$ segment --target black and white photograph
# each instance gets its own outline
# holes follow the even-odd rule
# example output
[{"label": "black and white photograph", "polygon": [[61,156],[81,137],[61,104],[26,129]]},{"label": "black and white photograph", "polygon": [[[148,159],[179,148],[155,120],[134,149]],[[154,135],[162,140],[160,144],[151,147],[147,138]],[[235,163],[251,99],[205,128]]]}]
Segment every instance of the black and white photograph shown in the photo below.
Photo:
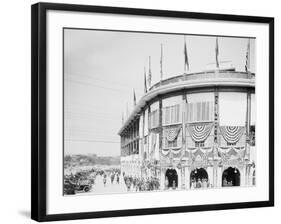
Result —
[{"label": "black and white photograph", "polygon": [[243,188],[256,187],[256,171],[259,166],[256,159],[257,155],[255,134],[256,128],[256,102],[255,97],[256,81],[256,37],[208,35],[183,33],[162,33],[137,31],[72,28],[63,27],[63,184],[63,196],[74,196],[108,194],[123,194],[143,192],[195,191],[202,190],[211,192],[226,188]]}]

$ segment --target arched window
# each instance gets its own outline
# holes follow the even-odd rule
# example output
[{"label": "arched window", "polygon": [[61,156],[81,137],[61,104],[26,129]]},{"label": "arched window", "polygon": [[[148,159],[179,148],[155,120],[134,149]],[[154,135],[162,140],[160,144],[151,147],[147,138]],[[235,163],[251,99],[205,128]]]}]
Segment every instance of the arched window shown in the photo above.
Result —
[{"label": "arched window", "polygon": [[172,188],[174,189],[178,187],[178,175],[175,169],[167,169],[165,176],[165,182],[166,188]]},{"label": "arched window", "polygon": [[190,186],[192,189],[197,188],[205,188],[209,187],[208,176],[208,175],[207,171],[203,168],[198,168],[194,170],[193,170],[190,175]]},{"label": "arched window", "polygon": [[230,167],[225,170],[224,171],[222,175],[222,187],[239,186],[240,186],[240,173],[238,169],[236,168]]}]

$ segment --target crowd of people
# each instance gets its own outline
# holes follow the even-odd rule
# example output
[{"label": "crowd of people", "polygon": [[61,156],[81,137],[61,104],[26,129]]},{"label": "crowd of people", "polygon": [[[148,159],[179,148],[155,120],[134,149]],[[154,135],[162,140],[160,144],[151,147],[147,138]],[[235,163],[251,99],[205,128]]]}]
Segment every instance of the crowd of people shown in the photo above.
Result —
[{"label": "crowd of people", "polygon": [[115,181],[118,185],[120,182],[120,172],[116,171],[113,171],[109,172],[104,172],[101,174],[99,175],[102,175],[103,179],[103,183],[105,188],[107,184],[108,175],[110,178],[111,184],[115,183],[113,182]]},{"label": "crowd of people", "polygon": [[191,179],[191,189],[204,188],[209,188],[210,186],[210,184],[207,178],[200,178],[196,179],[195,178]]},{"label": "crowd of people", "polygon": [[126,176],[124,172],[123,174],[123,178],[127,188],[127,191],[137,191],[135,192],[142,191],[148,191],[159,190],[160,186],[160,182],[158,178],[154,177],[146,177],[148,178],[141,177],[143,178],[138,177],[134,177],[127,175]]},{"label": "crowd of people", "polygon": [[233,181],[232,180],[228,181],[227,180],[225,177],[223,180],[222,186],[225,187],[234,186]]}]

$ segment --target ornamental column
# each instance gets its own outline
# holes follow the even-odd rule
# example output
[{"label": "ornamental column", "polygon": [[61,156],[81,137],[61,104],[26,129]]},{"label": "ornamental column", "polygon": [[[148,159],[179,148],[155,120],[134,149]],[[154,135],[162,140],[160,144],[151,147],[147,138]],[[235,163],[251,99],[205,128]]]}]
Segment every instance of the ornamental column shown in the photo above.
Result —
[{"label": "ornamental column", "polygon": [[162,140],[163,136],[162,119],[162,99],[160,96],[159,101],[159,123],[158,121],[159,127],[159,158],[160,174],[160,189],[163,190],[164,190],[165,186],[165,172],[163,168],[162,167],[162,149]]}]

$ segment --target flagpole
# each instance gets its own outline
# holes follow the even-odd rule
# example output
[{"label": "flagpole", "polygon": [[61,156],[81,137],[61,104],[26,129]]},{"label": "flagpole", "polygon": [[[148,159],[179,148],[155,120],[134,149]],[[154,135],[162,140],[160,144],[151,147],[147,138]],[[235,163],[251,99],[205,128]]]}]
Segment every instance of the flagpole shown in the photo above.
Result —
[{"label": "flagpole", "polygon": [[186,38],[184,34],[184,58],[185,56],[184,61],[184,74],[186,71]]},{"label": "flagpole", "polygon": [[152,77],[151,70],[151,56],[149,56],[149,68],[148,81],[148,86],[150,89],[151,85],[151,81]]},{"label": "flagpole", "polygon": [[248,73],[250,73],[250,39],[248,39],[248,42],[246,56],[246,60],[245,71]]},{"label": "flagpole", "polygon": [[147,93],[147,89],[146,76],[146,69],[144,66],[144,93]]},{"label": "flagpole", "polygon": [[162,83],[163,75],[163,45],[161,42],[161,46],[160,61],[160,83]]},{"label": "flagpole", "polygon": [[251,69],[250,62],[250,38],[248,41],[249,46],[248,44],[249,48],[249,52],[248,59],[248,69],[250,73],[250,67]]}]

